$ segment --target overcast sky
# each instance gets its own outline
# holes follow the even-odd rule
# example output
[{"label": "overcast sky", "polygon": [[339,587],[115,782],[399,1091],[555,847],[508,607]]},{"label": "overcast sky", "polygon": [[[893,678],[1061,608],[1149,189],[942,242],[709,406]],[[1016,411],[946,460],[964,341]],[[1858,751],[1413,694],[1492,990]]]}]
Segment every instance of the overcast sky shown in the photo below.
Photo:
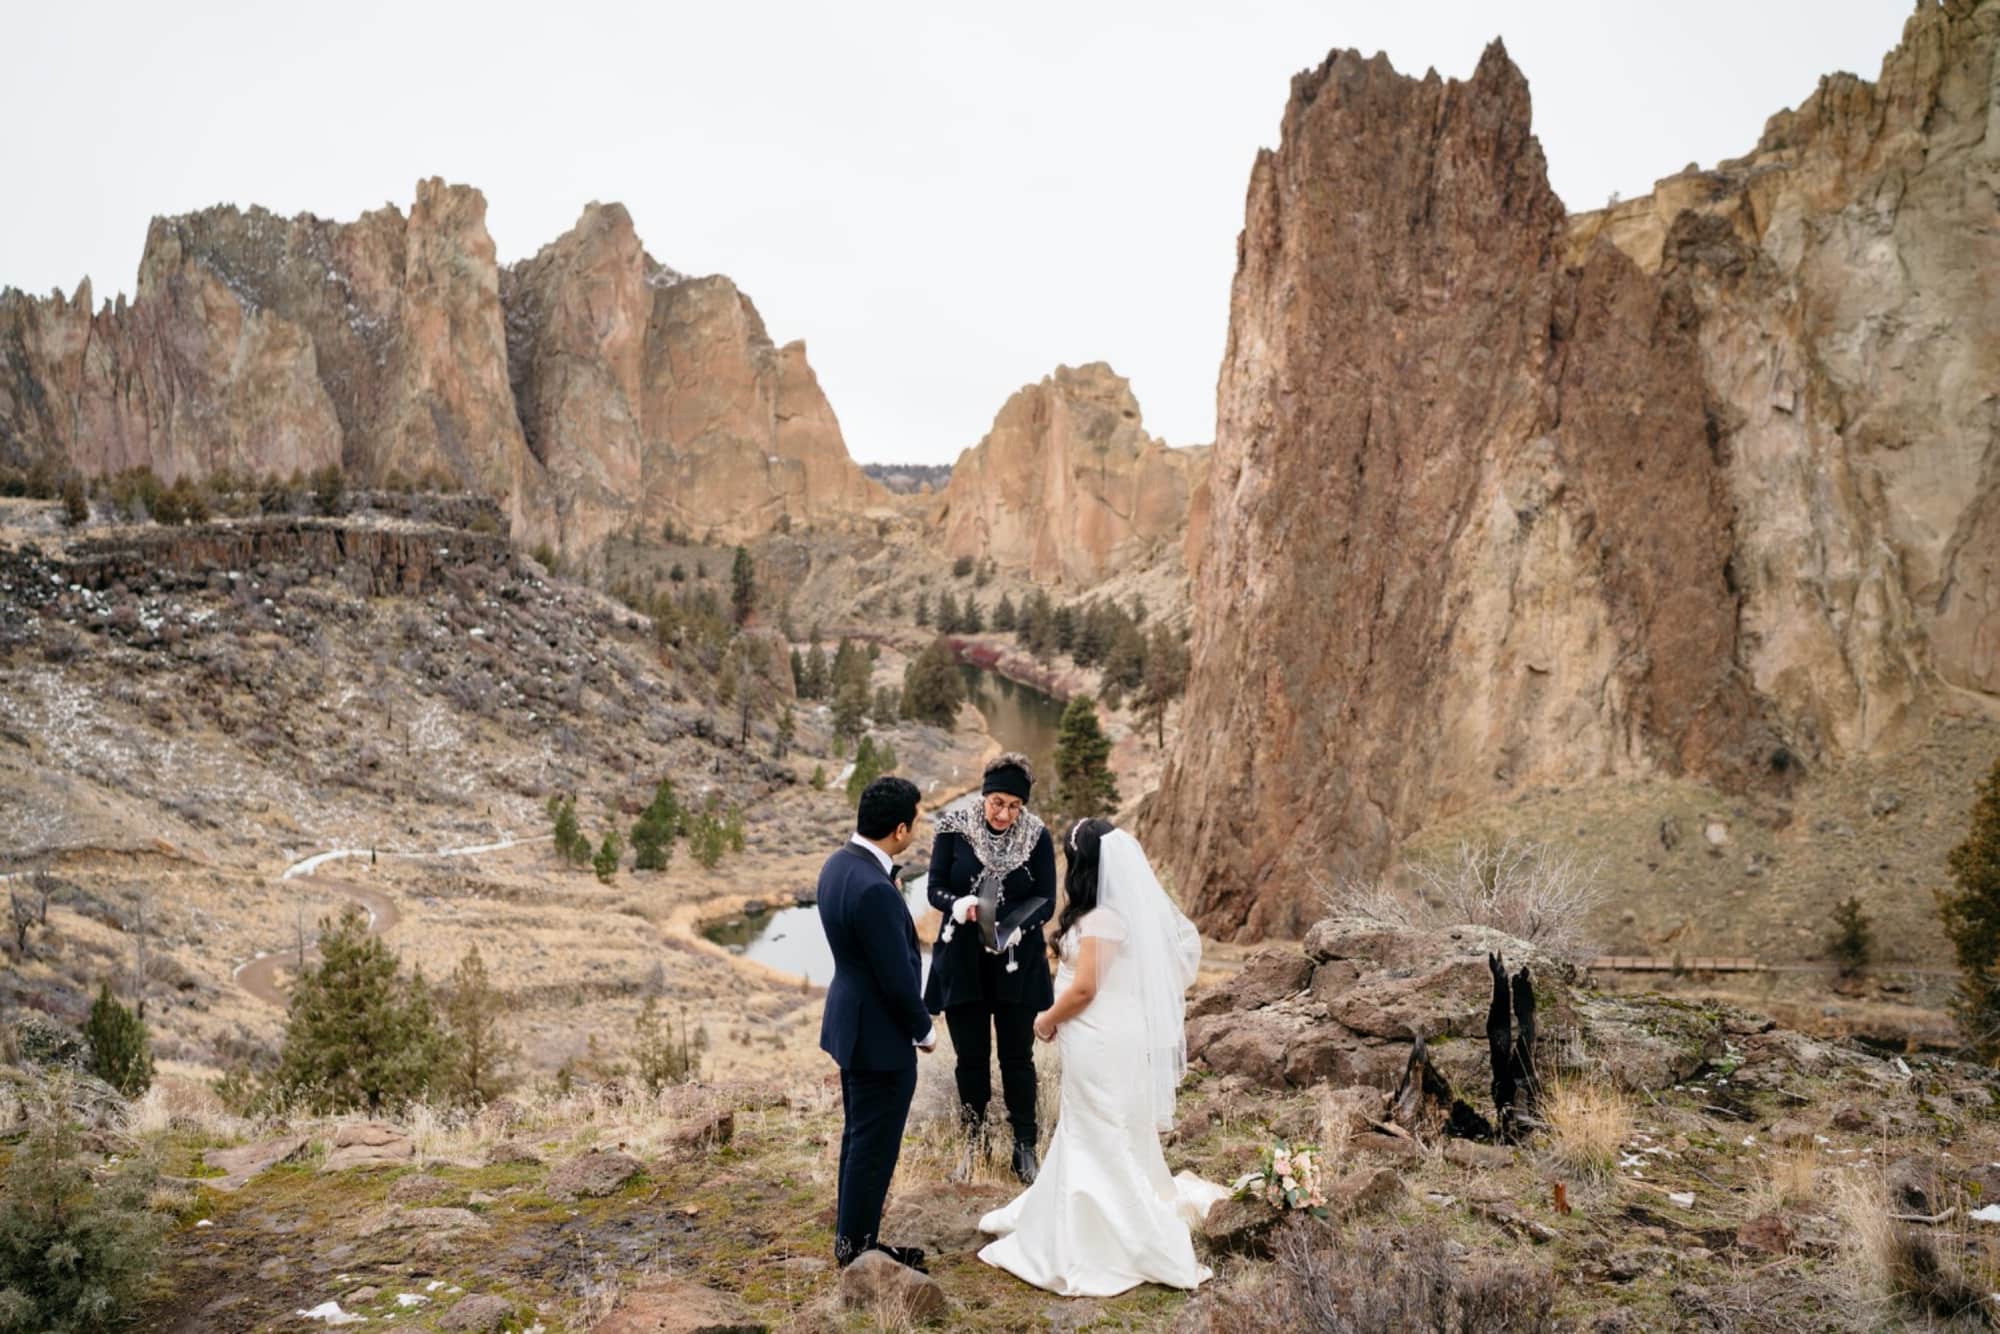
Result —
[{"label": "overcast sky", "polygon": [[346,219],[388,201],[407,209],[417,178],[436,175],[482,188],[502,263],[527,255],[568,228],[589,199],[623,201],[653,255],[682,271],[729,274],[753,297],[775,340],[803,339],[857,459],[946,463],[977,441],[1008,394],[1060,364],[1105,360],[1133,381],[1149,430],[1175,444],[1208,442],[1245,186],[1255,150],[1275,143],[1290,76],[1340,46],[1387,53],[1398,70],[1465,78],[1496,34],[1526,73],[1554,186],[1573,210],[1649,190],[1657,176],[1748,151],[1770,113],[1803,100],[1822,73],[1843,68],[1873,79],[1911,7],[1905,0],[1367,0],[1092,3],[625,4],[354,0],[340,5],[3,1],[0,9],[0,122],[8,126],[8,200],[0,209],[0,285],[69,291],[88,273],[100,299],[133,287],[148,218],[226,202]]}]

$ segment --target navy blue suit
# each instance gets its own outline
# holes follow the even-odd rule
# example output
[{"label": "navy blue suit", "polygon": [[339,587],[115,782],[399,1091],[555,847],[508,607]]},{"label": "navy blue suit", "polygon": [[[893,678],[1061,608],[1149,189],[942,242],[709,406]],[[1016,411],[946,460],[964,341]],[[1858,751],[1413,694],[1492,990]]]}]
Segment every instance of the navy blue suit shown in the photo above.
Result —
[{"label": "navy blue suit", "polygon": [[870,850],[851,842],[829,857],[818,879],[818,913],[836,964],[826,998],[820,1044],[840,1067],[844,1117],[838,1178],[836,1246],[843,1259],[876,1244],[883,1205],[893,1176],[916,1083],[917,1043],[931,1033],[932,1023],[920,993],[921,959],[913,921],[902,894]]}]

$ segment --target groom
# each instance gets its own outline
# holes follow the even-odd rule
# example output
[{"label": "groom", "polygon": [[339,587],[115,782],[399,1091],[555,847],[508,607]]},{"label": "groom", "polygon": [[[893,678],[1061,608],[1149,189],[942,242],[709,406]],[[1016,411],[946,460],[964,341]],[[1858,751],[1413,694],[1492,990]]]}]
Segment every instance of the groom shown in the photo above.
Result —
[{"label": "groom", "polygon": [[921,996],[919,948],[912,917],[895,880],[894,858],[912,843],[919,802],[918,787],[904,778],[880,777],[861,793],[854,837],[827,860],[818,879],[818,913],[835,961],[835,973],[826,997],[820,1045],[840,1066],[844,1121],[839,1158],[835,1258],[843,1268],[866,1250],[880,1250],[907,1266],[923,1268],[921,1249],[880,1244],[877,1233],[917,1081],[917,1052],[935,1050],[936,1038]]}]

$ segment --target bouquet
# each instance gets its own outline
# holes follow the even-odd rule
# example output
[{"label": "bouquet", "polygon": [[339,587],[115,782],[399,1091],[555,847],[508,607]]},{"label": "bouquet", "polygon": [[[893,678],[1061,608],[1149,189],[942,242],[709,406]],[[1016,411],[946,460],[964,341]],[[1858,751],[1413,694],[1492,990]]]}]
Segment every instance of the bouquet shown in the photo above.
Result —
[{"label": "bouquet", "polygon": [[1321,1157],[1318,1149],[1310,1145],[1290,1146],[1280,1142],[1268,1146],[1261,1152],[1259,1169],[1238,1179],[1235,1184],[1237,1195],[1264,1201],[1280,1211],[1302,1211],[1323,1219],[1326,1215],[1326,1198],[1323,1190]]}]

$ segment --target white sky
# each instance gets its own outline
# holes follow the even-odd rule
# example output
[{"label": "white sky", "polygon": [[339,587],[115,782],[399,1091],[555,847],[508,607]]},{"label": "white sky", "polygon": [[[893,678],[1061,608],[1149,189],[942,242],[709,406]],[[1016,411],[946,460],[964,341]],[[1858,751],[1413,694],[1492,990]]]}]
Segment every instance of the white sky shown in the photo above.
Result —
[{"label": "white sky", "polygon": [[624,201],[654,256],[683,271],[728,273],[752,296],[778,342],[803,337],[855,457],[864,461],[947,462],[980,438],[1005,396],[1060,364],[1104,360],[1132,379],[1150,430],[1177,445],[1208,441],[1247,173],[1257,147],[1274,146],[1291,76],[1339,47],[1386,51],[1399,71],[1466,77],[1495,34],[1527,74],[1555,188],[1574,210],[1647,191],[1656,177],[1748,151],[1770,113],[1803,100],[1822,73],[1842,68],[1873,78],[1911,8],[1907,0],[1252,0],[1223,3],[951,3],[547,4],[356,0],[336,5],[0,0],[0,124],[7,125],[10,198],[0,205],[0,282],[42,294],[90,275],[99,299],[132,288],[149,217],[226,202],[347,219],[386,201],[407,209],[418,178],[434,174],[482,188],[502,263],[525,256],[569,227],[589,199]]}]

